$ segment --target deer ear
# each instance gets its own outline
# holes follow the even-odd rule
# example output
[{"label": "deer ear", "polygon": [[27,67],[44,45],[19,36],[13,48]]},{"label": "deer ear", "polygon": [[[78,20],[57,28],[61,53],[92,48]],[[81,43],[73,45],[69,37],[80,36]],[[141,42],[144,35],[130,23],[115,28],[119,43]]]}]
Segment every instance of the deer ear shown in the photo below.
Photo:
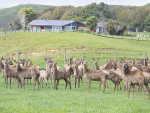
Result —
[{"label": "deer ear", "polygon": [[30,60],[31,59],[27,60],[30,61]]},{"label": "deer ear", "polygon": [[13,61],[16,63],[16,60]]},{"label": "deer ear", "polygon": [[89,60],[88,58],[87,63]]},{"label": "deer ear", "polygon": [[4,60],[3,56],[1,59],[2,60]]},{"label": "deer ear", "polygon": [[92,58],[93,61],[96,61],[94,60],[96,59]]},{"label": "deer ear", "polygon": [[104,61],[108,63],[108,61],[106,60]]},{"label": "deer ear", "polygon": [[100,59],[101,58],[98,58],[98,62]]}]

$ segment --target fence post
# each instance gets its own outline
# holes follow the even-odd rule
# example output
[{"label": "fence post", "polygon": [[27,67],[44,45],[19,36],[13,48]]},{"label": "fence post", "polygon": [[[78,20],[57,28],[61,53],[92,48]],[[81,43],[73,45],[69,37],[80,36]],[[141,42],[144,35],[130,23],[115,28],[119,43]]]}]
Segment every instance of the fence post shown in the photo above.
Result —
[{"label": "fence post", "polygon": [[64,66],[66,63],[66,51],[65,49],[64,58]]},{"label": "fence post", "polygon": [[104,53],[102,53],[102,58],[104,58]]},{"label": "fence post", "polygon": [[114,60],[115,62],[116,55],[114,51]]},{"label": "fence post", "polygon": [[100,53],[99,51],[99,55],[100,57]]},{"label": "fence post", "polygon": [[102,60],[101,62],[101,67],[102,65]]},{"label": "fence post", "polygon": [[17,52],[17,59],[19,63],[19,49]]},{"label": "fence post", "polygon": [[50,33],[50,29],[49,27],[49,31]]}]

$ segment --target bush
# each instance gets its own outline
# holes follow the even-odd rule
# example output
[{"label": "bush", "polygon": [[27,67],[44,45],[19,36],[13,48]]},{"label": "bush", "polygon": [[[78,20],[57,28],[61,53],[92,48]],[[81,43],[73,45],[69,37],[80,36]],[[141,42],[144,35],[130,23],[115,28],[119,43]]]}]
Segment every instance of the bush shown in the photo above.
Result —
[{"label": "bush", "polygon": [[90,33],[92,32],[88,29],[84,29],[84,32],[89,33]]},{"label": "bush", "polygon": [[84,29],[83,28],[79,28],[78,31],[80,32],[84,32]]},{"label": "bush", "polygon": [[124,33],[123,36],[127,36],[131,37],[132,35],[133,34]]}]

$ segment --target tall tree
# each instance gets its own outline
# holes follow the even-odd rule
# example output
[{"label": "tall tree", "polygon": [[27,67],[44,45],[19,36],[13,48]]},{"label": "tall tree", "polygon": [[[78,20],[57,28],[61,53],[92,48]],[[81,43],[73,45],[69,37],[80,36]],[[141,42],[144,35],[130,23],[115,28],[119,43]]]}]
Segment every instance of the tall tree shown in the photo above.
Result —
[{"label": "tall tree", "polygon": [[150,32],[150,15],[148,16],[147,17],[143,23],[142,26],[143,27],[145,31]]},{"label": "tall tree", "polygon": [[86,19],[86,24],[91,31],[96,28],[98,22],[98,18],[94,16],[92,16]]}]

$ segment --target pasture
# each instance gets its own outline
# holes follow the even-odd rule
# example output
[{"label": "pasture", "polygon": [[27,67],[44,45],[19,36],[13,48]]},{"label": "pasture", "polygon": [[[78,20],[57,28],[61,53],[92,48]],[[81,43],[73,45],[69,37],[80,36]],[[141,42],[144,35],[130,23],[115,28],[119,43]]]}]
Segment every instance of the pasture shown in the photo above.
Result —
[{"label": "pasture", "polygon": [[33,84],[33,80],[31,85],[26,83],[26,90],[18,89],[16,84],[12,84],[12,89],[6,89],[4,81],[4,80],[1,73],[0,80],[0,92],[1,90],[0,97],[0,112],[4,113],[5,112],[60,112],[58,113],[67,112],[90,112],[88,113],[95,112],[110,112],[108,113],[117,112],[149,112],[149,108],[150,104],[147,93],[144,100],[143,100],[141,92],[140,91],[134,99],[131,92],[130,94],[130,98],[128,100],[126,93],[123,89],[118,91],[113,90],[114,86],[112,82],[108,80],[107,81],[109,89],[109,93],[108,95],[106,90],[104,94],[102,93],[103,89],[103,85],[102,85],[100,93],[98,87],[99,82],[92,81],[91,86],[91,93],[88,93],[88,84],[84,82],[86,81],[83,79],[83,83],[84,84],[80,83],[80,88],[74,88],[74,82],[71,83],[72,87],[72,90],[69,89],[69,85],[66,90],[65,87],[65,81],[61,80],[58,87],[58,90],[54,90],[54,85],[50,85],[50,89],[46,88],[44,83],[44,88],[39,88],[41,89],[37,90],[37,84],[34,91],[32,91]]},{"label": "pasture", "polygon": [[[15,33],[3,35],[0,35],[0,45],[1,43],[0,52],[0,57],[12,57],[17,60],[17,50],[19,50],[21,59],[26,57],[32,60],[34,65],[39,65],[41,69],[45,69],[45,64],[46,64],[44,60],[45,56],[52,56],[54,61],[59,61],[58,64],[63,69],[64,61],[64,52],[66,49],[67,56],[67,60],[69,57],[89,59],[90,57],[90,62],[88,62],[88,67],[93,69],[93,62],[91,58],[100,58],[99,66],[106,64],[105,60],[113,59],[114,52],[116,52],[116,59],[124,58],[127,60],[131,58],[136,58],[140,59],[145,57],[147,54],[148,58],[150,56],[149,47],[150,42],[145,39],[138,41],[137,38],[131,40],[129,37],[124,37],[122,40],[122,37],[116,36],[113,39],[112,36],[98,36],[90,34],[74,32],[37,32],[33,33]],[[70,90],[68,85],[66,90],[64,79],[59,82],[58,90],[54,90],[54,85],[50,83],[50,89],[45,88],[45,80],[44,83],[44,88],[37,89],[37,83],[34,91],[32,91],[33,85],[33,80],[31,84],[26,83],[25,91],[20,88],[18,89],[16,84],[12,84],[12,89],[8,88],[7,90],[1,73],[0,76],[0,113],[9,112],[62,112],[90,112],[128,112],[149,112],[150,101],[148,98],[148,92],[143,100],[143,91],[138,93],[138,94],[134,99],[131,90],[130,95],[129,100],[125,92],[123,85],[121,90],[117,91],[114,91],[114,84],[109,80],[107,80],[109,91],[109,95],[105,89],[105,93],[102,92],[104,88],[102,83],[100,92],[98,87],[99,83],[96,81],[91,81],[91,93],[88,93],[88,85],[83,76],[83,83],[84,84],[80,83],[80,88],[75,88],[74,81],[71,81],[71,85],[72,89]],[[56,52],[48,52],[48,50],[59,50]],[[35,55],[31,54],[33,52],[41,54],[39,55]],[[47,53],[39,53],[43,51]],[[135,88],[135,94],[137,88]]]}]

